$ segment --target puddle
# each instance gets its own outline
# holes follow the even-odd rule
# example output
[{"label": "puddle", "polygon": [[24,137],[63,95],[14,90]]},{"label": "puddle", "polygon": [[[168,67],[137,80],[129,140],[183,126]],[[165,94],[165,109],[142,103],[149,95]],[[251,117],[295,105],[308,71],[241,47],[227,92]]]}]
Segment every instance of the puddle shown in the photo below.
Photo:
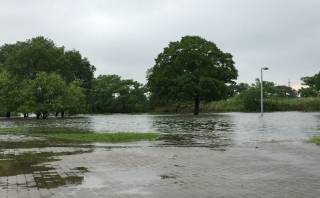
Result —
[{"label": "puddle", "polygon": [[[66,167],[62,167],[55,165],[51,164],[50,162],[60,161],[62,156],[80,154],[84,153],[91,152],[91,150],[73,150],[75,151],[55,152],[32,152],[10,153],[3,152],[0,156],[0,188],[7,189],[13,189],[17,187],[17,184],[21,188],[56,188],[61,186],[70,185],[77,185],[82,183],[84,179],[84,174],[89,170],[85,167],[76,167],[71,169]],[[11,150],[7,150],[8,152]]]}]

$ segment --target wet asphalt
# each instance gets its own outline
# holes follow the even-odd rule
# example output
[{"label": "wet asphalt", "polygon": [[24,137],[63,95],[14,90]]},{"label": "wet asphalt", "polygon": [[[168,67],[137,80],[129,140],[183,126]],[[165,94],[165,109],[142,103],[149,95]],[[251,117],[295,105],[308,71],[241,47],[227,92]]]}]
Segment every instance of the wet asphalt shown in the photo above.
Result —
[{"label": "wet asphalt", "polygon": [[277,142],[273,141],[256,144],[250,143],[223,148],[159,146],[153,146],[149,144],[139,144],[111,146],[99,145],[93,148],[69,147],[14,148],[8,149],[1,149],[0,174],[0,198],[8,197],[12,198],[19,197],[33,198],[42,197],[68,198],[122,197],[203,197],[291,197],[320,197],[320,146],[303,142]]}]

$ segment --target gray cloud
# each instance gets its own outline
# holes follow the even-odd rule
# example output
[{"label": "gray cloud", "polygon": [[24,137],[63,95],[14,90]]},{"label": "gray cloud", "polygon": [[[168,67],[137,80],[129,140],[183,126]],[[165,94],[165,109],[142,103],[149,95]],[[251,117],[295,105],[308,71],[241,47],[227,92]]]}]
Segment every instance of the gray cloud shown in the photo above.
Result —
[{"label": "gray cloud", "polygon": [[227,51],[233,54],[239,73],[238,81],[253,82],[255,78],[259,76],[259,67],[266,66],[271,68],[266,74],[266,79],[281,84],[286,84],[289,78],[295,84],[299,84],[302,76],[314,74],[320,70],[319,58],[320,44],[320,0],[265,0],[261,1],[253,0],[116,0],[79,0],[75,1],[69,0],[1,0],[0,5],[0,44],[11,43],[40,35],[53,39],[57,43],[69,49],[76,48],[97,67],[97,74],[118,74],[126,78],[132,78],[144,83],[146,70],[154,64],[154,59],[161,50],[171,41],[177,40],[184,35],[199,35],[216,43],[223,51]]}]

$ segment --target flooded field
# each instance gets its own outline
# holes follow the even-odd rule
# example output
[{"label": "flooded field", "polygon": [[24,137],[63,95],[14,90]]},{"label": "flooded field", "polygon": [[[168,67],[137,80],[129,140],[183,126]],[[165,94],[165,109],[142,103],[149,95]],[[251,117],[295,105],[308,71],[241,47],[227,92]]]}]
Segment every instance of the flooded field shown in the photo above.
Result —
[{"label": "flooded field", "polygon": [[[262,118],[260,114],[248,113],[203,114],[199,116],[185,115],[150,115],[146,114],[136,115],[117,114],[111,115],[82,115],[63,119],[59,118],[52,118],[45,120],[38,120],[31,118],[0,119],[0,197],[133,197],[210,197],[214,194],[218,197],[281,197],[284,193],[288,197],[320,197],[320,190],[320,147],[306,142],[311,136],[320,135],[320,113],[309,113],[290,112],[286,113],[266,113]],[[158,140],[149,142],[117,143],[118,144],[104,143],[76,144],[49,140],[42,137],[29,136],[28,133],[16,134],[14,129],[23,129],[27,131],[40,131],[47,133],[58,130],[67,130],[88,133],[133,132],[153,132],[162,134]]]},{"label": "flooded field", "polygon": [[168,144],[191,146],[209,146],[230,145],[254,142],[279,141],[301,141],[315,135],[320,135],[320,113],[310,113],[289,112],[285,113],[265,113],[263,117],[256,113],[234,113],[212,114],[203,114],[199,116],[187,115],[151,115],[147,114],[135,115],[123,114],[101,115],[85,115],[62,119],[58,118],[53,118],[45,120],[27,119],[0,119],[0,128],[27,128],[31,130],[35,129],[43,131],[48,131],[58,129],[63,129],[79,131],[100,133],[115,132],[158,132],[164,135],[162,139]]}]

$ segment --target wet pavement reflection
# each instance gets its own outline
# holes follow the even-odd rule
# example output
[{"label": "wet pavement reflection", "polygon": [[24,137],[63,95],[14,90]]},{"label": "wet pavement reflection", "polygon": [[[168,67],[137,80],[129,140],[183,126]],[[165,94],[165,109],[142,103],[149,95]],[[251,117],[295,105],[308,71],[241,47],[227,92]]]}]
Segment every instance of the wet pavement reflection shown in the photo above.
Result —
[{"label": "wet pavement reflection", "polygon": [[91,149],[56,148],[55,148],[48,148],[44,149],[7,149],[1,150],[0,157],[0,187],[4,190],[10,190],[19,188],[22,189],[37,188],[35,189],[43,188],[47,189],[56,188],[60,186],[81,184],[84,178],[84,173],[88,172],[88,168],[82,167],[62,166],[58,164],[52,164],[52,162],[57,162],[62,160],[62,157],[70,155],[80,155],[80,154],[92,152]]}]

